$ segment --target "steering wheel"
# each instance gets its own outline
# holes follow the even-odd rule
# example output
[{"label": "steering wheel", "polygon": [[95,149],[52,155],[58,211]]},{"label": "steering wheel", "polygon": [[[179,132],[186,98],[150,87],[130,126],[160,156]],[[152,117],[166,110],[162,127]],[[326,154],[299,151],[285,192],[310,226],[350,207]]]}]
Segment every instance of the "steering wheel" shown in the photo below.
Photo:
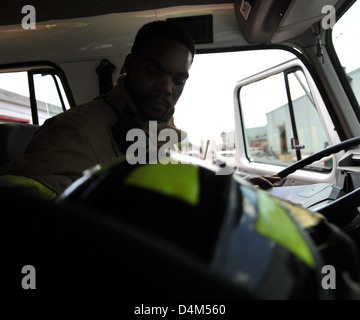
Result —
[{"label": "steering wheel", "polygon": [[[336,200],[324,207],[318,211],[325,216],[330,220],[338,220],[341,215],[341,221],[351,221],[354,217],[354,209],[360,206],[360,188],[355,190]],[[303,168],[308,165],[322,158],[338,152],[360,144],[360,136],[358,136],[344,141],[335,145],[326,148],[308,157],[298,161],[281,171],[277,174],[279,177],[284,178],[299,169]],[[339,211],[341,213],[339,216]]]},{"label": "steering wheel", "polygon": [[360,135],[359,137],[355,137],[344,141],[335,145],[328,147],[305,158],[298,161],[284,169],[280,171],[277,175],[282,178],[286,178],[285,177],[299,169],[301,169],[310,164],[325,157],[338,152],[346,149],[360,144]]}]

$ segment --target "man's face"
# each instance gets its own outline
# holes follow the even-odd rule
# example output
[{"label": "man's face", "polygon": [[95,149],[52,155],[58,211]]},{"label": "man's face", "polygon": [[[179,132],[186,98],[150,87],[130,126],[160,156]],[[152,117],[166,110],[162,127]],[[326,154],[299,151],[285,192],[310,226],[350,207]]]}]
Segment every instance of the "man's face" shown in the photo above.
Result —
[{"label": "man's face", "polygon": [[129,55],[125,64],[126,80],[126,86],[132,98],[142,117],[147,120],[153,120],[166,122],[170,120],[174,112],[174,107],[178,100],[183,90],[186,81],[189,75],[188,73],[192,63],[192,55],[188,48],[179,42],[170,39],[157,37],[151,41],[144,52],[133,57]]}]

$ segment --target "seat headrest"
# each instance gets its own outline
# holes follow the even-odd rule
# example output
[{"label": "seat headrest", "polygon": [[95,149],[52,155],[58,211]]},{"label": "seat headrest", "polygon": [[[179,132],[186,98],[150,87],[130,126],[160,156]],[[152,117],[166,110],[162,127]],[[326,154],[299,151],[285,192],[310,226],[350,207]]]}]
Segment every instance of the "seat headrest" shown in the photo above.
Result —
[{"label": "seat headrest", "polygon": [[23,154],[34,133],[39,127],[39,125],[32,124],[18,123],[4,123],[0,125],[0,166],[2,166],[10,161]]}]

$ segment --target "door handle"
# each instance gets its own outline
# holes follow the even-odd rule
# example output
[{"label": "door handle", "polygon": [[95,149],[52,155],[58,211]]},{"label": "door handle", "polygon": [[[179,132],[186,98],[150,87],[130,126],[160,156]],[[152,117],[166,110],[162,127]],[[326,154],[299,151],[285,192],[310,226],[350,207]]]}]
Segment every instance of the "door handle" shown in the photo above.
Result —
[{"label": "door handle", "polygon": [[291,148],[296,150],[300,150],[305,148],[305,145],[299,144],[298,143],[297,139],[295,138],[291,138]]}]

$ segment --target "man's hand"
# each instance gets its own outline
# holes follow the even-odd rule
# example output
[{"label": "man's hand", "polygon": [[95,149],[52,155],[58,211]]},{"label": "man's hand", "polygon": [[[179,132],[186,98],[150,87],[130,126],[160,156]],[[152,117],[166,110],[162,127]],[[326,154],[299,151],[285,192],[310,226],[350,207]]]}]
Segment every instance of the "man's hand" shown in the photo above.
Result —
[{"label": "man's hand", "polygon": [[278,174],[274,174],[270,176],[262,176],[250,177],[249,180],[250,182],[264,190],[274,187],[274,185],[273,184],[281,180],[281,178],[276,175]]}]

